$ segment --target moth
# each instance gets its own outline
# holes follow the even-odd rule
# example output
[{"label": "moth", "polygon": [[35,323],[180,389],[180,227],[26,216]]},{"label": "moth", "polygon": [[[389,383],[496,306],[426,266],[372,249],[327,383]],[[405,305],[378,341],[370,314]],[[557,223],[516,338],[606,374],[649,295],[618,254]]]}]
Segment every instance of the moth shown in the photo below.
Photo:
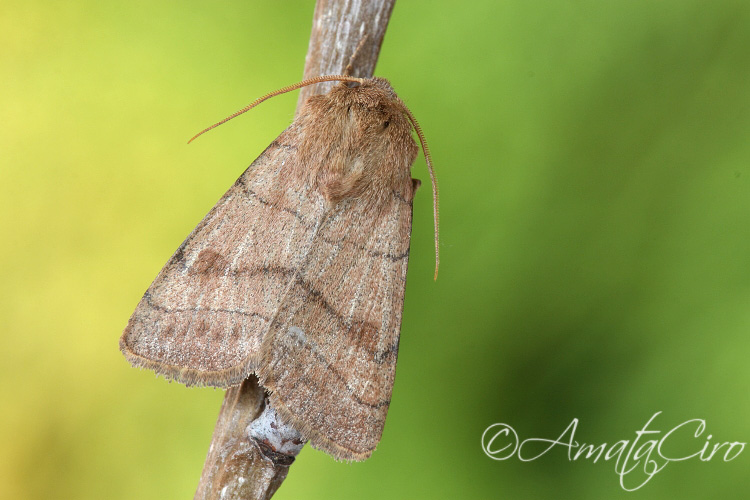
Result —
[{"label": "moth", "polygon": [[323,81],[341,81],[328,94],[309,97],[292,124],[261,153],[178,248],[140,300],[120,340],[120,350],[133,366],[148,368],[163,376],[187,385],[226,387],[237,385],[255,373],[278,414],[316,447],[341,460],[365,460],[380,440],[390,402],[397,359],[412,222],[412,200],[420,183],[409,172],[419,150],[411,134],[414,128],[422,144],[433,187],[437,277],[438,249],[437,187],[428,148],[416,119],[385,79],[334,75],[312,78],[264,96],[203,132],[239,115],[272,96]]}]

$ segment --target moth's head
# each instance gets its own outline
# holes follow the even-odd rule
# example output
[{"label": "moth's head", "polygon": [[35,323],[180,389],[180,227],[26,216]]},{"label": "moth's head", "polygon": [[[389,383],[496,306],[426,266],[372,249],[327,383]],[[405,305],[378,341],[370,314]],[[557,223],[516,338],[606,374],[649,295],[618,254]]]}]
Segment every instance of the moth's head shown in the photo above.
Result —
[{"label": "moth's head", "polygon": [[341,83],[326,94],[310,96],[300,111],[293,128],[296,132],[298,145],[297,156],[306,163],[303,171],[312,178],[329,203],[333,206],[348,198],[367,199],[380,206],[383,199],[391,197],[395,191],[403,198],[410,200],[413,196],[410,168],[418,153],[418,148],[412,136],[412,128],[404,106],[386,80],[363,79],[353,86]]},{"label": "moth's head", "polygon": [[328,94],[313,96],[309,99],[300,114],[310,113],[317,125],[330,138],[328,142],[341,144],[340,138],[358,151],[381,156],[387,156],[389,160],[398,159],[399,167],[408,169],[418,155],[418,148],[412,136],[412,125],[409,119],[407,108],[394,91],[389,82],[382,78],[372,78],[353,85],[343,82],[335,86]]}]

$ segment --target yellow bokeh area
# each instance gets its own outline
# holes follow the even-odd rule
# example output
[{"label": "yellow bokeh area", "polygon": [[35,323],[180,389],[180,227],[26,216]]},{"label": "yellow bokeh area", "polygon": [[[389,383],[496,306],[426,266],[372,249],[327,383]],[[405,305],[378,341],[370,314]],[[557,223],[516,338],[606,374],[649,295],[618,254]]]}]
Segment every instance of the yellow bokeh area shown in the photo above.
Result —
[{"label": "yellow bokeh area", "polygon": [[[750,449],[727,462],[722,454],[670,463],[634,493],[625,493],[614,460],[570,459],[562,445],[533,461],[490,459],[482,450],[481,433],[494,422],[510,424],[521,438],[555,439],[577,418],[577,443],[596,444],[632,440],[653,415],[654,440],[682,422],[703,418],[707,430],[697,437],[683,433],[670,444],[688,454],[726,442],[750,442],[750,4],[736,1],[584,2],[536,1],[417,2],[397,1],[375,73],[388,78],[424,128],[441,188],[441,275],[433,282],[431,197],[424,187],[417,195],[397,379],[383,440],[369,461],[346,465],[306,446],[275,498],[741,498],[750,493]],[[313,1],[182,2],[4,1],[0,8],[0,242],[0,499],[136,499],[192,498],[224,392],[212,389],[188,389],[127,365],[116,344],[138,300],[177,246],[251,161],[292,121],[297,94],[281,95],[188,145],[191,135],[266,93],[301,79],[314,5]],[[645,481],[642,462],[622,480],[629,486]],[[428,179],[422,158],[414,164],[413,177]]]}]

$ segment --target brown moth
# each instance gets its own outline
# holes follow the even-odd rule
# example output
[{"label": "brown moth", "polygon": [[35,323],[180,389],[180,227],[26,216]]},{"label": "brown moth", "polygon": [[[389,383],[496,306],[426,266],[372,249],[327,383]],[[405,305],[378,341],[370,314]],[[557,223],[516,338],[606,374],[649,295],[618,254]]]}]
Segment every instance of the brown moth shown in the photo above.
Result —
[{"label": "brown moth", "polygon": [[437,190],[429,153],[416,120],[385,79],[327,76],[310,79],[265,96],[202,133],[242,113],[271,96],[322,81],[342,81],[327,94],[310,97],[292,124],[257,158],[183,242],[146,291],[120,338],[120,349],[132,365],[147,368],[186,385],[233,386],[255,373],[270,395],[271,406],[313,445],[340,460],[365,460],[380,440],[389,405],[396,368],[412,222],[412,200],[420,181],[410,178],[410,168],[419,150],[411,134],[413,125],[422,143],[433,184],[437,264]]}]

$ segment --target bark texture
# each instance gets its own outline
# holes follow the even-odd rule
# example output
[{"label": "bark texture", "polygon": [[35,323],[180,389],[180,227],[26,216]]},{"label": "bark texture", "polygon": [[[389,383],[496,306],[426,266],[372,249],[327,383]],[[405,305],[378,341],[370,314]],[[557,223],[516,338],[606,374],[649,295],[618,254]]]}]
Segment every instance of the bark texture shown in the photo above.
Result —
[{"label": "bark texture", "polygon": [[[363,78],[372,77],[385,33],[396,0],[369,1],[365,0],[317,0],[304,72],[304,78],[310,78],[315,76],[343,74],[351,62],[350,75]],[[312,95],[327,93],[336,82],[324,82],[301,89],[298,101],[297,110]]]},{"label": "bark texture", "polygon": [[264,389],[258,385],[257,378],[252,376],[240,385],[227,390],[220,412],[195,498],[201,500],[236,499],[269,499],[280,486],[287,474],[289,467],[294,460],[294,456],[284,453],[274,452],[271,447],[248,435],[248,428],[264,414]]}]

